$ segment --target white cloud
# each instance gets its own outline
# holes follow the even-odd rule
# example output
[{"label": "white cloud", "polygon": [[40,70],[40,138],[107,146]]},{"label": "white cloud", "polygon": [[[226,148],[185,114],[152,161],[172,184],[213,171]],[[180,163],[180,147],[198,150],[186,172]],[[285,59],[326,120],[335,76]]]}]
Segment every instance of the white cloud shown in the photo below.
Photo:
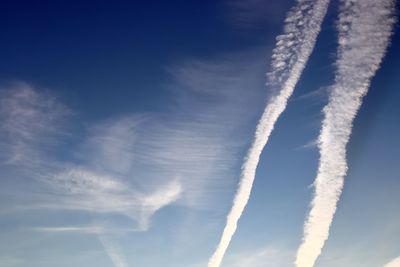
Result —
[{"label": "white cloud", "polygon": [[396,258],[392,260],[383,266],[384,267],[400,267],[400,257],[399,257],[397,258]]},{"label": "white cloud", "polygon": [[[29,178],[34,178],[35,192],[28,191],[34,187],[29,187],[19,199],[16,212],[31,209],[40,209],[46,212],[42,222],[34,227],[27,227],[32,230],[51,233],[106,234],[114,234],[132,231],[145,231],[150,227],[152,216],[159,210],[174,203],[182,205],[194,212],[221,212],[228,202],[227,192],[233,192],[233,183],[237,177],[235,166],[240,162],[242,149],[249,140],[253,121],[261,110],[265,93],[263,87],[265,74],[263,57],[265,53],[258,49],[254,52],[234,53],[214,59],[202,60],[189,60],[168,69],[171,79],[166,85],[174,97],[163,112],[148,114],[130,114],[119,117],[108,118],[96,123],[84,122],[88,129],[85,136],[73,136],[73,142],[69,146],[59,150],[48,150],[45,143],[43,147],[31,146],[33,154],[44,148],[43,153],[35,154],[42,164],[36,164],[37,173],[29,172]],[[71,221],[74,215],[84,213],[91,214],[92,223]],[[67,218],[62,224],[51,222],[52,211],[56,214],[65,211]],[[136,223],[130,228],[126,226],[126,216]],[[24,169],[23,165],[15,164],[15,174]],[[188,231],[179,225],[174,228],[178,236],[180,231]],[[44,119],[42,129],[51,128]],[[33,143],[43,137],[34,134]],[[47,98],[38,90],[32,89],[37,94]],[[28,199],[30,205],[24,205],[23,201]],[[11,203],[9,210],[16,206]]]},{"label": "white cloud", "polygon": [[64,171],[57,174],[53,177],[49,177],[46,181],[54,190],[53,192],[59,194],[57,198],[52,202],[42,204],[41,207],[45,208],[71,210],[81,210],[93,213],[119,213],[127,216],[137,222],[137,231],[143,231],[147,230],[150,224],[149,220],[152,215],[161,208],[174,202],[179,198],[182,191],[181,186],[178,182],[172,181],[164,185],[159,185],[154,192],[144,193],[136,190],[128,183],[110,176],[93,172],[89,170],[79,167],[71,167]]},{"label": "white cloud", "polygon": [[226,259],[222,265],[222,267],[226,266],[227,267],[263,267],[267,265],[270,266],[285,266],[285,263],[287,263],[287,259],[291,256],[287,249],[269,246],[264,248],[259,248],[238,253],[230,255],[227,255]]},{"label": "white cloud", "polygon": [[110,119],[89,128],[88,132],[88,136],[76,153],[77,157],[86,165],[96,170],[111,173],[118,175],[125,175],[130,173],[135,159],[135,142],[137,138],[138,129],[141,125],[139,124],[146,118],[139,116],[124,116],[126,117]]},{"label": "white cloud", "polygon": [[122,248],[115,242],[109,237],[104,235],[99,235],[99,239],[109,257],[114,265],[114,267],[127,267],[131,265],[129,265],[124,253],[122,252]]},{"label": "white cloud", "polygon": [[394,2],[390,0],[377,1],[373,0],[356,1],[350,0],[343,0],[340,11],[338,27],[339,35],[339,49],[336,64],[337,68],[333,87],[329,97],[329,103],[324,109],[324,118],[318,144],[320,151],[320,159],[318,172],[314,183],[315,191],[309,214],[304,226],[304,234],[303,241],[297,252],[296,267],[312,267],[320,254],[325,242],[329,236],[329,231],[342,190],[347,169],[346,154],[346,147],[351,134],[353,121],[361,105],[363,96],[367,93],[371,79],[379,68],[389,42],[394,22],[393,16],[394,8]]},{"label": "white cloud", "polygon": [[266,23],[270,23],[275,25],[280,23],[282,18],[284,15],[285,9],[288,5],[288,1],[283,1],[267,2],[263,0],[225,0],[225,4],[227,8],[227,17],[228,21],[232,23],[236,26],[240,28],[248,28],[261,25]]},{"label": "white cloud", "polygon": [[237,228],[238,222],[249,200],[260,156],[270,136],[279,117],[285,109],[289,98],[292,94],[311,53],[313,49],[329,4],[329,0],[320,0],[318,1],[299,1],[297,5],[292,8],[285,21],[285,26],[284,33],[277,37],[277,42],[272,55],[271,71],[268,75],[268,83],[272,90],[276,90],[268,102],[257,126],[253,141],[242,166],[241,177],[237,191],[233,201],[232,207],[226,219],[226,224],[218,245],[210,259],[208,265],[210,267],[216,267],[220,266],[225,253]]},{"label": "white cloud", "polygon": [[0,138],[1,136],[0,146],[3,150],[0,156],[2,159],[3,163],[17,165],[32,166],[38,164],[41,158],[43,147],[51,145],[54,141],[53,137],[57,134],[61,134],[61,122],[69,112],[65,107],[58,102],[54,96],[39,93],[32,87],[25,83],[19,82],[9,86],[0,89]]},{"label": "white cloud", "polygon": [[[114,214],[123,214],[137,222],[136,230],[144,231],[150,226],[150,217],[161,208],[174,202],[179,198],[182,192],[181,184],[174,179],[166,179],[145,189],[135,188],[134,179],[129,179],[131,174],[130,169],[134,157],[133,145],[138,118],[130,117],[119,119],[93,127],[78,157],[81,164],[73,164],[54,155],[49,148],[60,140],[55,137],[66,137],[60,134],[64,126],[62,120],[69,111],[50,94],[42,92],[24,83],[18,83],[14,86],[1,91],[1,129],[0,134],[4,137],[1,142],[2,147],[1,156],[8,165],[16,167],[12,175],[24,175],[36,181],[37,188],[45,188],[46,194],[31,194],[25,191],[23,196],[31,200],[31,204],[21,209],[31,208],[84,211],[93,213]],[[77,228],[67,226],[56,228],[42,228],[53,232],[62,230],[87,232],[92,231],[92,227]],[[66,154],[73,152],[64,150]],[[67,155],[60,155],[63,159]],[[22,210],[16,206],[16,210]]]},{"label": "white cloud", "polygon": [[[241,149],[248,140],[249,132],[247,126],[252,126],[249,122],[254,118],[257,112],[257,100],[261,106],[260,96],[262,92],[263,78],[262,62],[260,58],[261,50],[252,53],[246,52],[226,55],[216,59],[202,60],[189,60],[168,69],[173,79],[167,86],[174,95],[175,102],[168,111],[168,114],[155,114],[142,124],[137,137],[134,173],[156,183],[165,179],[177,179],[182,183],[183,193],[179,203],[192,208],[211,209],[221,208],[214,203],[227,199],[221,193],[231,189],[232,182],[237,176],[234,169],[239,162]],[[255,109],[246,109],[252,102]]]}]

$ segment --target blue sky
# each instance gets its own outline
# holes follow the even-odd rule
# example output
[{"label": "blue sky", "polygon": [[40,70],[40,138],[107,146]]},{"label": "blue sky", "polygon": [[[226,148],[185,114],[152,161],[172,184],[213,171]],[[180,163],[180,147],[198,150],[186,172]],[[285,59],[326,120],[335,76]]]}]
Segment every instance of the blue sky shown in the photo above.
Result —
[{"label": "blue sky", "polygon": [[[2,41],[0,47],[0,265],[7,267],[87,266],[110,267],[205,267],[217,247],[241,177],[241,167],[251,146],[260,117],[278,89],[267,83],[266,73],[274,72],[273,58],[276,37],[284,32],[285,18],[295,1],[220,0],[216,1],[136,1],[132,3],[101,1],[42,1],[38,3],[27,1],[10,1],[1,8]],[[279,118],[260,158],[251,194],[220,267],[295,266],[296,253],[303,240],[303,229],[314,194],[313,182],[317,175],[320,157],[317,141],[325,114],[322,110],[331,100],[341,65],[337,55],[338,43],[337,22],[342,2],[331,1],[313,50],[297,83],[284,111]],[[348,171],[327,240],[316,262],[315,267],[381,267],[400,255],[400,217],[399,144],[400,126],[398,122],[399,106],[400,33],[396,23],[388,48],[378,69],[371,74],[371,85],[354,120],[350,141],[347,146]],[[358,68],[348,77],[364,77]],[[381,45],[372,54],[377,55]]]}]

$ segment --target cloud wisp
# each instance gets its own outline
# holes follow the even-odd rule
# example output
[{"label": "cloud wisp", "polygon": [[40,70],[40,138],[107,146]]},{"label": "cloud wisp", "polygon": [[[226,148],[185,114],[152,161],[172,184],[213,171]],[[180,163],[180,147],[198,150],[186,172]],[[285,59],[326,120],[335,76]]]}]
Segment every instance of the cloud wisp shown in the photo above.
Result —
[{"label": "cloud wisp", "polygon": [[382,267],[400,267],[400,257],[398,257],[394,259],[389,262]]},{"label": "cloud wisp", "polygon": [[49,146],[51,142],[54,142],[53,137],[62,132],[61,122],[69,112],[64,106],[57,101],[55,97],[48,95],[39,93],[31,86],[23,82],[19,82],[0,89],[0,147],[2,151],[0,156],[2,163],[9,165],[16,165],[28,167],[44,163],[39,161],[43,153],[42,148],[45,146]]},{"label": "cloud wisp", "polygon": [[114,242],[108,237],[104,235],[99,235],[98,237],[107,254],[115,267],[128,267],[128,261],[125,256],[126,255],[122,252],[122,248],[119,245],[118,243]]},{"label": "cloud wisp", "polygon": [[[29,119],[20,124],[25,127],[27,123],[41,123],[37,135],[35,127],[26,127],[27,133],[34,136],[27,142],[23,139],[33,158],[40,161],[27,166],[16,160],[9,170],[15,180],[27,180],[32,186],[22,187],[18,198],[7,206],[7,210],[16,213],[39,209],[45,216],[36,225],[26,227],[32,234],[45,232],[54,235],[83,235],[112,237],[116,234],[143,235],[135,232],[148,230],[154,222],[156,226],[162,221],[151,219],[159,210],[170,205],[179,205],[195,214],[196,218],[208,213],[221,212],[228,204],[228,197],[221,193],[231,189],[236,166],[240,161],[241,148],[251,137],[251,131],[246,127],[256,116],[257,110],[243,108],[257,103],[262,108],[261,95],[266,95],[262,88],[263,64],[261,55],[266,51],[256,50],[222,55],[217,58],[201,60],[190,59],[168,68],[171,78],[165,85],[174,97],[174,102],[167,105],[164,112],[116,116],[94,122],[85,122],[87,129],[54,138],[56,147],[49,149],[45,130],[52,130],[54,120],[42,119]],[[175,237],[189,232],[192,225],[186,222],[186,214],[179,215],[178,224],[170,230],[176,232]],[[45,94],[39,89],[30,88],[31,92],[39,97],[38,105],[47,103],[48,98],[53,99],[51,93]],[[187,244],[193,241],[179,238],[174,245],[188,249]],[[61,222],[50,220],[60,213],[64,214],[66,219]],[[75,222],[75,214],[90,215]],[[10,107],[5,107],[3,115],[8,118]],[[212,215],[204,219],[207,223],[213,220]],[[7,158],[7,154],[1,150],[0,157]],[[17,94],[12,87],[9,94]],[[30,171],[33,165],[36,172]],[[35,105],[32,112],[37,113]],[[46,109],[45,115],[51,113]]]},{"label": "cloud wisp", "polygon": [[267,262],[269,266],[284,266],[290,256],[291,251],[283,247],[279,246],[266,246],[268,247],[257,248],[257,247],[240,251],[239,253],[232,253],[231,255],[227,255],[222,266],[233,267],[262,267],[266,265]]},{"label": "cloud wisp", "polygon": [[304,234],[303,241],[298,250],[296,261],[296,267],[312,267],[320,254],[324,244],[329,235],[329,230],[342,190],[347,169],[346,156],[346,146],[350,138],[353,121],[362,103],[363,96],[367,93],[371,79],[380,66],[389,42],[395,20],[393,16],[394,4],[393,0],[384,0],[380,1],[370,0],[357,1],[349,0],[342,0],[338,22],[339,44],[336,66],[335,83],[331,90],[328,103],[324,110],[324,119],[319,137],[320,163],[314,185],[315,191],[309,214],[304,226]]},{"label": "cloud wisp", "polygon": [[[95,214],[122,214],[137,222],[136,231],[146,231],[150,225],[150,219],[153,214],[163,207],[171,204],[177,200],[180,196],[182,191],[180,183],[176,181],[171,181],[163,185],[159,185],[156,189],[151,192],[144,193],[133,189],[131,185],[126,181],[102,173],[98,173],[83,167],[75,167],[73,166],[44,181],[52,188],[54,193],[59,193],[57,201],[50,202],[46,202],[39,207],[50,209],[66,210],[85,211]],[[92,232],[96,232],[96,227]]]},{"label": "cloud wisp", "polygon": [[233,201],[233,205],[227,217],[226,225],[219,243],[213,255],[209,260],[208,267],[219,267],[232,238],[236,230],[238,221],[242,214],[250,196],[251,191],[255,176],[256,170],[262,150],[266,144],[277,120],[286,107],[288,99],[293,92],[294,88],[297,83],[313,49],[329,4],[328,0],[311,1],[305,0],[303,1],[298,1],[297,5],[288,13],[285,23],[284,34],[277,37],[277,43],[272,56],[272,69],[268,76],[269,84],[274,91],[274,95],[270,99],[258,124],[253,142],[242,167],[242,171],[239,186]]}]

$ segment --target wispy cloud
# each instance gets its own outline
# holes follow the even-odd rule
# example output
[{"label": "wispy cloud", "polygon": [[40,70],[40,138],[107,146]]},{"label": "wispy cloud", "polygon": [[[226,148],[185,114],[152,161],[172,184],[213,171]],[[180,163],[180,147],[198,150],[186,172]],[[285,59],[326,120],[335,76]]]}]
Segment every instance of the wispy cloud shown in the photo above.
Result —
[{"label": "wispy cloud", "polygon": [[284,15],[285,9],[288,5],[288,1],[279,1],[266,3],[264,0],[225,0],[227,8],[227,16],[228,20],[236,26],[240,28],[247,28],[256,26],[266,22],[274,24],[274,25],[279,24],[282,17]]},{"label": "wispy cloud", "polygon": [[18,82],[6,87],[0,88],[0,138],[1,136],[0,146],[3,151],[0,156],[4,163],[17,165],[32,166],[39,163],[38,161],[43,157],[39,156],[45,152],[42,150],[44,146],[49,146],[54,140],[54,136],[61,133],[61,122],[65,117],[69,111],[52,96],[38,93],[32,86],[22,82]]},{"label": "wispy cloud", "polygon": [[135,159],[135,141],[137,141],[139,129],[145,118],[144,116],[136,115],[132,115],[119,118],[113,118],[89,127],[86,139],[75,152],[76,157],[86,166],[101,172],[105,172],[117,175],[126,175],[132,172],[132,166]]},{"label": "wispy cloud", "polygon": [[175,100],[166,114],[156,114],[143,124],[139,134],[137,146],[136,168],[141,170],[149,168],[148,172],[141,174],[153,181],[165,179],[177,179],[182,183],[183,191],[179,204],[192,208],[211,209],[219,208],[214,204],[224,198],[220,193],[230,189],[235,175],[234,169],[240,161],[241,149],[248,140],[249,133],[246,126],[255,116],[258,110],[250,110],[245,108],[251,103],[256,107],[262,91],[257,89],[262,85],[262,66],[260,58],[262,51],[258,50],[253,53],[228,54],[214,59],[204,60],[192,59],[167,69],[171,75],[171,81],[167,85],[168,89],[174,94]]},{"label": "wispy cloud", "polygon": [[110,213],[108,214],[119,213],[125,215],[137,222],[137,231],[144,231],[148,229],[150,217],[161,208],[174,202],[178,199],[181,193],[181,186],[177,181],[172,181],[160,186],[153,192],[144,193],[133,189],[130,184],[119,179],[101,174],[79,167],[72,167],[64,171],[57,174],[46,181],[54,190],[55,193],[59,193],[58,200],[42,205],[43,208],[48,208],[70,210],[81,210],[93,213]]},{"label": "wispy cloud", "polygon": [[[250,127],[261,110],[266,93],[263,89],[265,71],[263,59],[266,50],[256,49],[252,52],[239,52],[203,60],[190,59],[168,68],[170,79],[164,84],[173,96],[173,102],[167,103],[162,112],[145,114],[126,114],[94,122],[84,122],[88,130],[79,132],[67,146],[57,150],[47,149],[46,143],[41,147],[31,146],[33,153],[44,150],[35,157],[42,163],[34,165],[38,173],[30,173],[29,177],[35,180],[35,192],[28,191],[34,187],[26,188],[26,194],[17,201],[15,210],[39,209],[46,213],[41,224],[26,228],[36,231],[58,234],[67,233],[109,235],[134,231],[146,231],[154,222],[150,219],[159,210],[171,204],[180,205],[196,214],[220,212],[228,205],[229,198],[225,193],[232,190],[238,167],[242,157],[242,149],[250,141],[251,135]],[[58,224],[46,219],[63,211],[68,218],[77,214],[89,214],[92,222],[79,222],[68,220]],[[14,176],[25,167],[15,163]],[[173,229],[178,235],[187,228],[178,226]],[[46,98],[39,89],[32,89],[34,93]],[[42,138],[40,134],[33,137],[33,143]],[[43,129],[52,128],[44,120]],[[21,203],[29,198],[29,206]],[[205,222],[215,221],[214,217]],[[133,223],[127,227],[126,221]],[[249,104],[254,108],[248,109]]]},{"label": "wispy cloud", "polygon": [[114,265],[114,267],[127,267],[131,265],[129,265],[124,253],[123,254],[122,249],[118,244],[108,237],[104,235],[99,235],[99,239],[107,254],[111,260]]},{"label": "wispy cloud", "polygon": [[97,226],[68,226],[66,227],[34,227],[30,229],[30,230],[38,232],[58,233],[77,233],[94,234],[98,234],[103,232],[104,231],[101,227]]},{"label": "wispy cloud", "polygon": [[269,101],[261,118],[258,124],[253,142],[249,150],[242,168],[241,178],[238,190],[234,199],[232,209],[228,215],[225,227],[220,241],[208,264],[209,267],[216,267],[220,266],[223,257],[236,230],[238,221],[242,214],[250,196],[259,159],[262,151],[267,142],[277,120],[286,107],[288,99],[291,95],[314,47],[315,42],[321,27],[322,21],[325,16],[329,2],[328,0],[321,0],[319,1],[299,1],[297,5],[288,13],[285,23],[284,34],[277,37],[277,43],[272,56],[272,71],[268,74],[269,84],[276,91]]},{"label": "wispy cloud", "polygon": [[400,267],[400,257],[398,257],[394,259],[389,262],[382,267]]},{"label": "wispy cloud", "polygon": [[[18,83],[1,91],[1,135],[4,137],[1,142],[2,149],[1,156],[6,164],[13,166],[19,171],[26,172],[28,176],[36,181],[40,187],[46,186],[48,193],[39,195],[26,208],[85,211],[93,213],[114,214],[123,214],[137,222],[136,230],[144,231],[150,226],[150,217],[161,208],[174,202],[180,197],[182,190],[181,184],[174,179],[166,180],[143,190],[136,188],[134,183],[128,178],[131,173],[130,168],[134,153],[132,145],[135,138],[136,127],[140,120],[136,117],[125,117],[93,127],[81,148],[82,153],[78,152],[78,158],[74,163],[61,159],[50,150],[52,144],[60,141],[55,137],[64,137],[60,134],[64,126],[62,120],[69,111],[50,93],[46,93],[36,89],[24,83]],[[65,230],[86,232],[96,230],[91,227],[83,228],[66,227],[49,229],[54,231]],[[61,158],[68,158],[65,154]],[[73,151],[64,151],[71,154]]]},{"label": "wispy cloud", "polygon": [[266,263],[271,266],[284,266],[287,259],[291,256],[288,250],[284,248],[268,246],[269,247],[259,248],[243,251],[240,253],[233,254],[231,255],[227,255],[226,259],[222,266],[233,267],[261,267],[266,266]]},{"label": "wispy cloud", "polygon": [[[283,246],[271,245],[261,247],[247,247],[236,252],[231,252],[226,255],[226,257],[221,265],[223,267],[262,267],[267,265],[270,266],[286,266],[288,259],[291,255],[291,251]],[[201,267],[205,265],[205,262],[200,262],[189,266],[192,267]]]},{"label": "wispy cloud", "polygon": [[338,26],[339,36],[339,50],[336,64],[337,68],[335,82],[331,91],[328,104],[324,109],[324,118],[319,138],[320,160],[317,176],[314,183],[315,193],[312,201],[310,213],[304,226],[304,233],[303,242],[299,248],[296,260],[296,267],[312,267],[320,254],[324,244],[329,235],[329,230],[343,186],[345,176],[347,171],[346,154],[346,146],[350,137],[353,121],[362,102],[362,98],[367,92],[371,79],[379,67],[389,42],[394,22],[393,14],[394,10],[394,2],[390,0],[377,1],[371,0],[359,1],[343,0],[341,4]]}]

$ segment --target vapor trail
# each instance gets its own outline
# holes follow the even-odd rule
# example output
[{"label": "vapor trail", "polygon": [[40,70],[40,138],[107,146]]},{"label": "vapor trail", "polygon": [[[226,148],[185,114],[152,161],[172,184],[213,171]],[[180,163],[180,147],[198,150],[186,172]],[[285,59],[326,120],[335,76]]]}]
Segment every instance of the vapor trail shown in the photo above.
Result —
[{"label": "vapor trail", "polygon": [[343,186],[345,176],[347,171],[346,154],[346,147],[351,133],[353,121],[362,102],[362,98],[367,92],[371,79],[379,67],[390,40],[393,26],[395,20],[393,16],[394,8],[394,2],[390,0],[341,0],[339,19],[337,26],[339,34],[339,44],[336,65],[335,83],[329,97],[329,102],[324,109],[324,118],[319,138],[320,159],[318,172],[314,183],[315,191],[309,215],[305,223],[303,241],[298,250],[296,262],[296,267],[312,267],[320,254],[323,246],[329,235],[329,230]]},{"label": "vapor trail", "polygon": [[258,124],[253,142],[242,167],[241,178],[238,189],[234,198],[233,205],[227,217],[226,225],[219,243],[214,253],[208,263],[208,267],[216,267],[220,266],[223,257],[236,230],[238,221],[248,201],[251,191],[255,175],[261,152],[266,144],[270,135],[279,116],[283,112],[299,78],[314,47],[316,39],[320,30],[322,22],[327,10],[329,0],[298,0],[296,6],[289,12],[285,21],[284,33],[277,37],[276,48],[273,50],[271,71],[268,75],[268,82],[274,91],[274,95],[270,99]]},{"label": "vapor trail", "polygon": [[392,260],[388,263],[385,265],[383,266],[386,267],[400,267],[400,257],[399,257],[397,258],[396,258]]},{"label": "vapor trail", "polygon": [[110,259],[115,267],[128,267],[127,260],[122,252],[122,251],[118,244],[114,242],[104,235],[98,235],[98,237],[102,245]]}]

